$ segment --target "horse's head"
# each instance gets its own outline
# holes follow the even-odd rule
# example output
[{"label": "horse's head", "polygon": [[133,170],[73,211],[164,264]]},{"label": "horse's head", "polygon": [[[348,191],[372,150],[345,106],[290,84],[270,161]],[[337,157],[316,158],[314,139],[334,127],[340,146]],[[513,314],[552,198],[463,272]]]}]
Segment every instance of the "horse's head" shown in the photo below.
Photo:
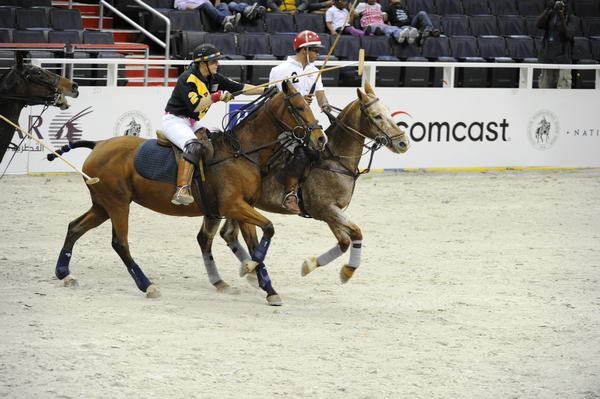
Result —
[{"label": "horse's head", "polygon": [[395,153],[403,153],[407,151],[409,147],[409,140],[405,132],[398,126],[393,121],[390,110],[376,96],[373,89],[367,81],[365,84],[365,93],[357,87],[357,93],[360,104],[361,118],[365,120],[361,122],[361,133],[370,138],[385,146]]},{"label": "horse's head", "polygon": [[77,84],[69,79],[58,75],[36,66],[25,64],[23,60],[24,56],[22,52],[17,52],[15,65],[11,69],[4,77],[1,83],[0,91],[4,93],[11,93],[6,97],[17,101],[21,100],[28,105],[44,104],[56,106],[63,110],[70,106],[66,101],[65,96],[76,98],[79,94]]},{"label": "horse's head", "polygon": [[327,143],[327,137],[312,112],[301,93],[297,92],[292,84],[285,80],[282,84],[283,91],[282,96],[283,100],[278,113],[285,127],[293,133],[295,137],[303,140],[308,143],[308,148],[318,151],[323,151]]}]

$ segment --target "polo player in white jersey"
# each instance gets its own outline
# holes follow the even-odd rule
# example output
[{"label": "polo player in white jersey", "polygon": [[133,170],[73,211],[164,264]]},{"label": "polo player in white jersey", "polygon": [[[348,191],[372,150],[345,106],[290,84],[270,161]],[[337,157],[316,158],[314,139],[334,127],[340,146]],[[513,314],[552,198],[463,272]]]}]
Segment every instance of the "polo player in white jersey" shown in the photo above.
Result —
[{"label": "polo player in white jersey", "polygon": [[[296,54],[288,57],[286,61],[272,69],[268,81],[273,81],[319,70],[313,63],[319,55],[319,48],[322,47],[320,37],[313,31],[306,30],[297,34],[293,43]],[[286,192],[282,204],[284,208],[293,213],[300,213],[297,194],[298,182],[308,164],[308,159],[304,147],[295,142],[285,148],[294,154],[292,159],[286,167]],[[302,94],[309,106],[312,102],[312,98],[316,94],[317,102],[322,111],[331,111],[320,76],[316,73],[311,75],[296,77],[290,79],[296,90]],[[282,82],[276,84],[281,91]],[[314,94],[310,91],[315,84]]]}]

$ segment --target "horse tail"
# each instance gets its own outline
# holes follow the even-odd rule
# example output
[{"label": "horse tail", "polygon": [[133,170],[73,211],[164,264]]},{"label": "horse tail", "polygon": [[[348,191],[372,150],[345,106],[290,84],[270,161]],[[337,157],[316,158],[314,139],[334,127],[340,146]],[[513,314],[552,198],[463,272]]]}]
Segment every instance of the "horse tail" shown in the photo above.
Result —
[{"label": "horse tail", "polygon": [[[63,146],[55,152],[60,155],[64,153],[68,152],[73,149],[84,147],[85,148],[94,149],[97,143],[98,142],[85,140],[79,140],[81,141],[71,142],[68,144]],[[48,161],[52,161],[58,157],[55,154],[51,153],[47,155]]]}]

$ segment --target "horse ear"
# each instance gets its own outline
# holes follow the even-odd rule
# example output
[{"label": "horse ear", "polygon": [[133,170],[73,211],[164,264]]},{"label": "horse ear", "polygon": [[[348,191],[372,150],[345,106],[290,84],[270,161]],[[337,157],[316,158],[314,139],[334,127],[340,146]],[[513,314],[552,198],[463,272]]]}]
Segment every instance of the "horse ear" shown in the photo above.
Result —
[{"label": "horse ear", "polygon": [[282,90],[286,95],[288,94],[290,90],[289,82],[290,81],[287,80],[283,81],[281,87],[282,85]]},{"label": "horse ear", "polygon": [[357,88],[357,95],[361,102],[366,103],[370,100],[369,99],[368,95],[361,91],[360,88]]},{"label": "horse ear", "polygon": [[15,61],[17,68],[21,69],[23,67],[24,63],[24,59],[26,52],[22,51],[16,51],[15,56]]},{"label": "horse ear", "polygon": [[375,93],[371,85],[368,81],[365,81],[364,89],[367,94],[371,94],[375,95]]}]

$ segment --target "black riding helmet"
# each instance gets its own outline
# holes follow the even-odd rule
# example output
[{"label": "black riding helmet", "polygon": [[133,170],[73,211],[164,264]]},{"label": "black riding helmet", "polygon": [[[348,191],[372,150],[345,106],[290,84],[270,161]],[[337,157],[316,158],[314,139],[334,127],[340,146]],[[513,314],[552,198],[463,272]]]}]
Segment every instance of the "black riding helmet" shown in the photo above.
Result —
[{"label": "black riding helmet", "polygon": [[221,53],[214,45],[209,43],[205,43],[196,47],[193,52],[193,62],[206,62],[214,60],[217,60],[221,58]]}]

